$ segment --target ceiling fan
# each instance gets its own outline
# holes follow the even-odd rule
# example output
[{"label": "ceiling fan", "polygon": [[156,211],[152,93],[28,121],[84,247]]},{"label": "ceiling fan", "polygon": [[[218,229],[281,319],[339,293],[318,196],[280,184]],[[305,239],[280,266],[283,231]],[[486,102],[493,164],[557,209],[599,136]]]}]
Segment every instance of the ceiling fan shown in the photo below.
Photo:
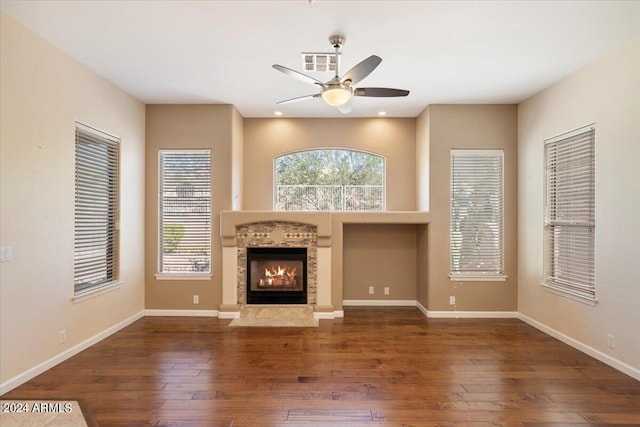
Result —
[{"label": "ceiling fan", "polygon": [[360,62],[348,71],[344,76],[340,77],[338,59],[339,51],[345,42],[345,37],[341,35],[331,35],[328,40],[335,50],[335,77],[326,82],[322,82],[312,77],[289,68],[275,64],[273,68],[301,81],[317,86],[321,89],[320,93],[298,97],[278,102],[277,104],[287,104],[321,97],[328,105],[337,107],[343,113],[351,113],[351,106],[350,101],[353,96],[376,97],[400,97],[409,95],[409,90],[371,87],[367,88],[357,88],[353,86],[369,75],[382,61],[380,57],[373,55]]}]

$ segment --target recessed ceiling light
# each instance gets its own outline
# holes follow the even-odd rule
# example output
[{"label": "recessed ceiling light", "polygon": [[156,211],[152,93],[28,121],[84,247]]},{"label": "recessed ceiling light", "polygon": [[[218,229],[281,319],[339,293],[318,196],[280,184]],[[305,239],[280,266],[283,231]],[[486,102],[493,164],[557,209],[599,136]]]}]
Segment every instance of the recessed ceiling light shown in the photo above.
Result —
[{"label": "recessed ceiling light", "polygon": [[385,111],[382,111],[378,112],[378,115],[381,116],[385,116],[386,114],[386,112]]},{"label": "recessed ceiling light", "polygon": [[276,116],[282,116],[283,113],[280,111],[275,111],[274,114]]}]

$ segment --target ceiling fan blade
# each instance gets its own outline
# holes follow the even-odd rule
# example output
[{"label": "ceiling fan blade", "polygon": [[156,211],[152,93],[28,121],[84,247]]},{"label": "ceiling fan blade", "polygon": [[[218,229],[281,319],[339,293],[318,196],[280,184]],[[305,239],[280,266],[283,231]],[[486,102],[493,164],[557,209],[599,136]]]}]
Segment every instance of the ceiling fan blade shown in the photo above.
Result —
[{"label": "ceiling fan blade", "polygon": [[308,95],[294,98],[277,102],[277,104],[285,104],[298,102],[303,101],[309,99],[316,98],[321,96],[321,94],[315,94],[311,95]]},{"label": "ceiling fan blade", "polygon": [[356,65],[345,74],[341,79],[341,83],[345,83],[347,80],[351,80],[351,85],[355,85],[366,77],[381,63],[382,59],[376,55],[372,55]]},{"label": "ceiling fan blade", "polygon": [[387,88],[356,88],[354,91],[354,96],[377,97],[401,97],[409,95],[410,91],[406,90]]},{"label": "ceiling fan blade", "polygon": [[337,107],[340,112],[344,114],[348,114],[352,112],[352,106],[351,102],[347,102],[347,103],[342,105],[342,106]]},{"label": "ceiling fan blade", "polygon": [[273,68],[282,72],[294,78],[309,84],[316,85],[324,86],[324,83],[314,78],[294,70],[280,65],[274,64]]}]

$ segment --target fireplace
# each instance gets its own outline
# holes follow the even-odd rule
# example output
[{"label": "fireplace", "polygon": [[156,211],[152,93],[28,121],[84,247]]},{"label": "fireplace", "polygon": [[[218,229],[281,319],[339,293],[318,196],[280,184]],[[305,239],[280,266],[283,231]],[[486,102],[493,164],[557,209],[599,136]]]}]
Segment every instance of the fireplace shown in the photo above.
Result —
[{"label": "fireplace", "polygon": [[307,304],[307,248],[277,247],[248,247],[247,252],[247,304]]}]

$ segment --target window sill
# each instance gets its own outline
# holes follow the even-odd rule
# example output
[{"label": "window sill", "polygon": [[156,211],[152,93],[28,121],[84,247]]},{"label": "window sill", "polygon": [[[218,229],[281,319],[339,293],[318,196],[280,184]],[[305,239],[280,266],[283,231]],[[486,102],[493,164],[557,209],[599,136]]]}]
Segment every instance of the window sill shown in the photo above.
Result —
[{"label": "window sill", "polygon": [[120,288],[124,284],[120,281],[116,281],[101,286],[82,291],[71,298],[74,304],[82,302],[95,297],[112,291]]},{"label": "window sill", "polygon": [[504,275],[487,275],[459,274],[453,274],[453,273],[449,275],[450,281],[463,282],[503,282],[507,280],[508,276]]},{"label": "window sill", "polygon": [[170,273],[156,273],[155,276],[157,280],[165,281],[169,280],[178,281],[178,280],[183,281],[193,281],[210,280],[212,276],[211,273],[200,273],[202,274],[194,273],[190,274]]},{"label": "window sill", "polygon": [[549,284],[543,282],[539,284],[544,288],[544,290],[553,294],[567,298],[587,305],[594,306],[598,303],[597,299],[587,297],[572,293]]}]

